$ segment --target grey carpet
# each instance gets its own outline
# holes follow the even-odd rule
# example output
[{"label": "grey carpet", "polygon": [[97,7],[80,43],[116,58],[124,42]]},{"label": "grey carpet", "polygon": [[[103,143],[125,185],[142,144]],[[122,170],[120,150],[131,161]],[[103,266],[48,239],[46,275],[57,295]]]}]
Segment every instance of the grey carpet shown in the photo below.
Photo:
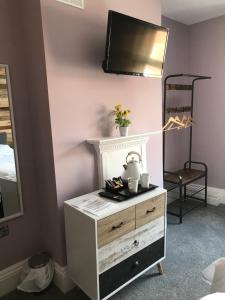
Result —
[{"label": "grey carpet", "polygon": [[[177,219],[173,217],[168,216],[167,249],[167,258],[164,264],[165,274],[162,276],[157,275],[155,268],[145,274],[111,298],[113,300],[184,300],[197,300],[209,293],[209,286],[201,280],[201,271],[213,261],[218,258],[225,255],[225,206],[220,206],[216,207],[208,206],[208,208],[199,207],[185,216],[183,225],[176,225]],[[70,300],[88,300],[88,297],[83,294],[79,289],[75,289],[66,295],[61,294],[59,290],[52,285],[48,290],[38,295],[31,295],[16,291],[2,298],[1,300],[57,300],[61,299]]]}]

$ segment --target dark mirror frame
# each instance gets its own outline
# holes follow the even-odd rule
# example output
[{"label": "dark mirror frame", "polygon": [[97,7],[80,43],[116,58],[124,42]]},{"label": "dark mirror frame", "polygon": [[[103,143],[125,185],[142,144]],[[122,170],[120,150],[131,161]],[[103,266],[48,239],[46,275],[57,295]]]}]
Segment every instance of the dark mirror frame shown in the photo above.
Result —
[{"label": "dark mirror frame", "polygon": [[10,77],[9,70],[9,66],[6,64],[1,64],[0,62],[0,68],[5,68],[6,74],[7,86],[8,94],[9,108],[11,121],[12,129],[12,133],[13,145],[15,161],[16,171],[17,185],[17,189],[19,200],[19,211],[11,215],[1,218],[0,219],[0,223],[6,222],[7,221],[21,216],[24,214],[22,198],[21,183],[19,166],[18,153],[17,148],[16,133],[14,115],[13,107],[12,94]]}]

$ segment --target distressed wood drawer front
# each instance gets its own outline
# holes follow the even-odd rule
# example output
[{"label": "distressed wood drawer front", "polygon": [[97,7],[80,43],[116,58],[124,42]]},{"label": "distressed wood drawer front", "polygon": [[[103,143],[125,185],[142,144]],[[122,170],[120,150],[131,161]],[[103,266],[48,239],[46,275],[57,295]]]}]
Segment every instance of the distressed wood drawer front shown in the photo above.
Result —
[{"label": "distressed wood drawer front", "polygon": [[132,255],[160,239],[165,236],[165,220],[164,216],[163,216],[125,235],[102,247],[98,250],[99,272],[100,274],[111,268],[122,261],[126,259]]},{"label": "distressed wood drawer front", "polygon": [[114,214],[110,216],[98,221],[97,225],[98,245],[99,248],[126,234],[135,229],[135,207],[130,207],[132,208],[129,208]]},{"label": "distressed wood drawer front", "polygon": [[162,238],[149,246],[136,253],[130,257],[103,273],[99,277],[100,295],[101,299],[102,299],[111,293],[131,279],[139,273],[143,271],[156,262],[160,259],[164,257],[164,238]]},{"label": "distressed wood drawer front", "polygon": [[149,200],[143,202],[137,205],[136,206],[136,228],[138,228],[164,215],[165,205],[165,194],[163,194],[161,195],[156,197]]}]

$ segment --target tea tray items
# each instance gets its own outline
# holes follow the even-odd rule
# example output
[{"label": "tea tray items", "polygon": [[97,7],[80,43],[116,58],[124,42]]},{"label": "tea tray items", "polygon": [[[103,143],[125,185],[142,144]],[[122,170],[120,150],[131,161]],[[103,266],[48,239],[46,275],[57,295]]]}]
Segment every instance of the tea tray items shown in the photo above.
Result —
[{"label": "tea tray items", "polygon": [[[73,282],[77,285],[93,300],[107,299],[155,265],[162,261],[165,257],[166,215],[166,191],[161,188],[156,188],[151,191],[147,191],[132,198],[128,201],[117,202],[98,196],[99,191],[70,200],[65,202],[65,222],[66,234],[67,256],[69,273]],[[95,205],[100,198],[100,203],[104,208],[96,214],[84,210],[80,204],[93,198]],[[101,204],[104,200],[105,205]]]},{"label": "tea tray items", "polygon": [[106,189],[100,192],[99,191],[99,195],[102,197],[105,197],[111,199],[115,201],[125,201],[137,196],[155,189],[158,186],[150,184],[149,187],[150,188],[142,188],[140,184],[138,187],[137,193],[130,192],[128,188],[125,188],[117,190],[112,190]]}]

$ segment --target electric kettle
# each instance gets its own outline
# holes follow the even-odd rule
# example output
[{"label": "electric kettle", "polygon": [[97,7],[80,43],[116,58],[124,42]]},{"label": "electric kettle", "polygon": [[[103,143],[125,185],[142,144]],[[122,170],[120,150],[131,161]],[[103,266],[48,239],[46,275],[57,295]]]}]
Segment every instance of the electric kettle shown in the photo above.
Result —
[{"label": "electric kettle", "polygon": [[[141,164],[142,160],[141,156],[138,152],[132,151],[130,152],[129,152],[126,158],[126,164],[123,165],[124,169],[125,169],[122,175],[122,179],[126,181],[129,179],[127,178],[133,178],[140,180],[140,176],[142,173],[142,169]],[[135,155],[138,157],[138,161],[137,161],[133,155]],[[127,160],[130,158],[131,156],[131,160]]]}]

